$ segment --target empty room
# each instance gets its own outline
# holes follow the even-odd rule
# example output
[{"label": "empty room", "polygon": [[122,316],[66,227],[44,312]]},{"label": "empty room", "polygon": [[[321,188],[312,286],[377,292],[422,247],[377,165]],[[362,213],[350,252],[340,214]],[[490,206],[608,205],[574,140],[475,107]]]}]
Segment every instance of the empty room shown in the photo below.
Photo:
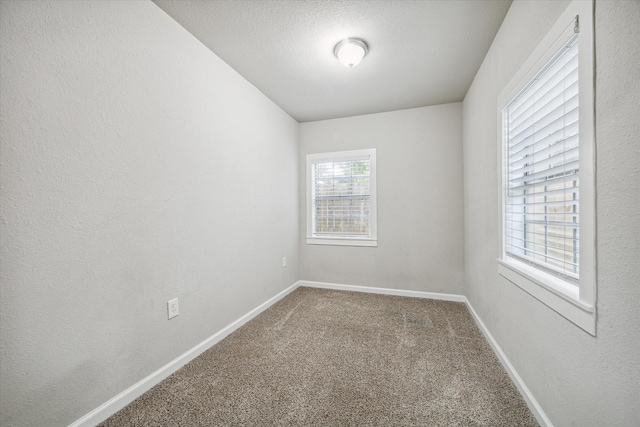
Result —
[{"label": "empty room", "polygon": [[636,0],[428,0],[420,1],[254,0],[1,0],[0,9],[0,426],[106,426],[640,426],[640,2]]}]

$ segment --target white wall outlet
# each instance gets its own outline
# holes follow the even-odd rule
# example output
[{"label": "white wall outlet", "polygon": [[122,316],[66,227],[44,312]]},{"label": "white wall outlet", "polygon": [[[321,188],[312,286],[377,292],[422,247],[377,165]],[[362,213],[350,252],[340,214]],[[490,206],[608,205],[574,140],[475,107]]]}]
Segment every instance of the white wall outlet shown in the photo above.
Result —
[{"label": "white wall outlet", "polygon": [[175,299],[168,301],[167,305],[168,315],[168,319],[171,319],[179,315],[179,309],[178,298],[175,298]]},{"label": "white wall outlet", "polygon": [[282,266],[284,269],[287,265],[287,262],[286,257],[282,257]]}]

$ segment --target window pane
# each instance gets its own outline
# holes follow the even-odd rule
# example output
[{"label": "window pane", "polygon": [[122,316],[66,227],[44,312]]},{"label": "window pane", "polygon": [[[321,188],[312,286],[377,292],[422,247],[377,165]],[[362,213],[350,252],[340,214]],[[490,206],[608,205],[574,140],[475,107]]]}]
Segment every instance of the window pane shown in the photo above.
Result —
[{"label": "window pane", "polygon": [[313,231],[314,235],[359,236],[370,236],[370,160],[355,160],[314,163],[312,171],[312,195],[314,218]]}]

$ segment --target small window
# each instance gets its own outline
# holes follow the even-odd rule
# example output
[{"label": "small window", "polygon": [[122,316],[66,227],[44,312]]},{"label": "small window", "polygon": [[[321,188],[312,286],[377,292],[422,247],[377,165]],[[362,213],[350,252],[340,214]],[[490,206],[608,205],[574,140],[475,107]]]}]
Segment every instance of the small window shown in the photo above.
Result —
[{"label": "small window", "polygon": [[307,244],[313,244],[364,246],[377,246],[376,199],[376,149],[366,149],[331,153],[311,154],[307,156]]},{"label": "small window", "polygon": [[502,275],[589,332],[595,335],[595,210],[594,135],[593,42],[591,1],[574,1],[500,96],[499,113],[501,133],[500,146],[502,168],[501,189],[502,246],[499,271]]}]

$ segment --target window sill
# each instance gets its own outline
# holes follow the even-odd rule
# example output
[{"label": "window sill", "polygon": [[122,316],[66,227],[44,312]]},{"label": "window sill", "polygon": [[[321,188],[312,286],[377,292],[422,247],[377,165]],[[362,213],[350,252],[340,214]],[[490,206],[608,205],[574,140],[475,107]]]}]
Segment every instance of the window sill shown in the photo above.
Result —
[{"label": "window sill", "polygon": [[377,247],[377,240],[369,239],[345,238],[338,238],[334,237],[330,238],[318,237],[306,237],[306,244],[317,245],[349,246]]},{"label": "window sill", "polygon": [[517,261],[498,259],[498,270],[499,274],[525,291],[564,317],[590,334],[595,336],[595,307],[579,299],[579,288],[567,283],[556,277]]}]

